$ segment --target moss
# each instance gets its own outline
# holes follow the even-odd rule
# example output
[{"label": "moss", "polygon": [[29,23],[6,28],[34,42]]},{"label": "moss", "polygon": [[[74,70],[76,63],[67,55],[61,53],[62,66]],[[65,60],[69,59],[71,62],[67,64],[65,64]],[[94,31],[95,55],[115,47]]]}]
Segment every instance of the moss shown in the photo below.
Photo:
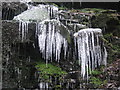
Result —
[{"label": "moss", "polygon": [[92,71],[91,72],[90,77],[89,81],[90,80],[89,82],[93,85],[93,88],[105,88],[103,87],[107,84],[108,80],[105,78],[105,74],[104,70],[105,66],[103,65],[98,68]]},{"label": "moss", "polygon": [[54,6],[59,7],[57,4],[50,2],[49,3]]},{"label": "moss", "polygon": [[94,85],[94,88],[100,88],[104,86],[107,82],[107,80],[102,80],[99,78],[95,77],[91,77],[90,79],[90,83]]},{"label": "moss", "polygon": [[[118,17],[115,15],[118,13],[113,12],[110,10],[103,10],[100,12],[98,11],[100,10],[96,10],[95,12],[99,12],[100,13],[95,13],[94,19],[93,17],[91,23],[92,23],[92,27],[97,27],[102,28],[106,27],[108,28],[111,26],[107,25],[107,23],[111,22],[109,23],[113,22],[118,22]],[[113,26],[114,28],[114,25],[112,25]],[[109,12],[111,13],[108,13]],[[115,24],[116,23],[114,23],[114,24]],[[117,26],[115,26],[115,27],[116,27]]]},{"label": "moss", "polygon": [[109,19],[109,16],[107,14],[103,14],[101,13],[97,15],[94,17],[96,18],[91,21],[93,27],[100,27],[101,28],[106,27],[106,23]]},{"label": "moss", "polygon": [[113,36],[113,34],[111,33],[107,34],[106,35],[105,33],[104,38],[109,38]]},{"label": "moss", "polygon": [[118,52],[120,52],[120,46],[118,45],[113,45],[113,49],[117,51]]},{"label": "moss", "polygon": [[114,37],[117,37],[112,34],[114,33],[108,33],[103,36],[105,37],[101,39],[105,42],[106,49],[107,47],[108,57],[108,63],[112,63],[112,61],[113,61],[119,57],[120,51],[120,45],[119,40]]},{"label": "moss", "polygon": [[69,8],[62,6],[57,8],[61,9],[59,10],[67,10]]},{"label": "moss", "polygon": [[102,73],[101,71],[97,70],[93,70],[92,72],[91,70],[91,75],[98,75]]},{"label": "moss", "polygon": [[84,13],[95,14],[100,13],[105,11],[107,10],[96,8],[84,8],[82,9],[73,9],[68,11],[73,12],[79,12]]},{"label": "moss", "polygon": [[99,13],[107,11],[105,9],[95,8],[85,8],[80,10],[82,11],[80,12],[87,13],[94,13],[96,14]]},{"label": "moss", "polygon": [[38,62],[36,66],[35,66],[39,72],[41,78],[45,80],[49,80],[49,78],[50,76],[55,77],[61,77],[67,74],[67,72],[62,70],[60,67],[50,64],[51,63],[47,64],[42,62]]},{"label": "moss", "polygon": [[99,87],[102,83],[102,82],[99,78],[93,77],[91,78],[90,79],[91,82],[89,82],[95,85],[95,87]]},{"label": "moss", "polygon": [[55,87],[53,87],[57,90],[59,90],[63,87],[60,85],[55,85]]}]

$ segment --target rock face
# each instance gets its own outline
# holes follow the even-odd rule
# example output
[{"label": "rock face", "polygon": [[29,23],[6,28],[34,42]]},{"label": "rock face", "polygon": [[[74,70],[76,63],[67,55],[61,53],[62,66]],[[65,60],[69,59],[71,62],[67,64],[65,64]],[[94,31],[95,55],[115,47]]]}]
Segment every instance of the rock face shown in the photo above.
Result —
[{"label": "rock face", "polygon": [[117,12],[115,11],[111,11],[107,10],[109,11],[105,11],[99,14],[94,16],[94,17],[91,18],[91,21],[92,27],[96,28],[94,27],[98,27],[104,30],[103,31],[103,32],[108,33],[113,33],[115,35],[120,36],[119,29],[120,31],[120,24]]},{"label": "rock face", "polygon": [[25,38],[22,42],[22,38],[18,38],[22,36],[19,33],[19,23],[21,23],[22,22],[18,22],[11,20],[13,21],[8,20],[10,21],[6,20],[8,21],[2,21],[2,38],[3,42],[2,46],[3,54],[2,58],[3,68],[3,83],[4,83],[3,87],[6,88],[18,88],[18,86],[22,88],[33,88],[37,86],[38,82],[35,81],[37,81],[36,70],[34,66],[34,63],[38,60],[36,59],[40,60],[41,56],[39,52],[39,48],[37,43],[37,39],[35,38],[36,28],[36,23],[29,23],[28,26],[29,31],[28,31],[26,39]]},{"label": "rock face", "polygon": [[[20,37],[19,39],[20,34],[19,36],[19,22],[9,21],[2,21],[2,36],[3,48],[2,46],[3,50],[3,62],[7,60],[7,56],[9,61],[9,57],[10,58],[14,57],[14,54],[16,54],[14,49],[17,48],[16,49],[20,47],[23,49],[24,47],[24,45],[28,45],[29,47],[29,44],[32,44],[36,42],[35,36],[35,32],[34,28],[36,28],[35,25],[35,23],[31,23],[27,26],[29,26],[29,32],[27,33],[27,37],[24,41],[24,43],[21,39]],[[16,45],[15,48],[14,47],[14,45]],[[33,48],[33,45],[32,46]]]},{"label": "rock face", "polygon": [[14,17],[15,16],[26,10],[28,9],[26,8],[28,8],[26,4],[18,2],[3,2],[2,5],[2,20],[12,20]]},{"label": "rock face", "polygon": [[[2,24],[3,25],[2,29],[3,49],[3,74],[4,80],[3,78],[3,83],[8,83],[3,85],[5,86],[3,87],[10,87],[15,88],[19,86],[21,87],[25,87],[26,85],[24,84],[27,84],[29,88],[33,88],[35,84],[34,82],[37,78],[31,76],[36,76],[36,70],[33,65],[35,61],[40,60],[41,56],[38,45],[38,39],[36,39],[36,28],[39,29],[37,33],[38,33],[40,42],[40,46],[48,44],[47,48],[46,49],[50,50],[49,46],[53,46],[58,47],[54,45],[52,41],[50,41],[52,36],[50,31],[54,29],[57,31],[57,28],[60,34],[57,33],[56,36],[59,38],[55,40],[56,42],[60,41],[60,43],[65,40],[63,39],[59,40],[61,36],[61,35],[68,40],[69,44],[68,45],[69,50],[65,51],[69,54],[65,57],[70,57],[65,61],[64,62],[64,58],[60,58],[63,59],[60,63],[64,70],[72,72],[72,76],[77,75],[75,76],[79,76],[80,72],[80,66],[77,60],[77,53],[74,52],[74,49],[73,34],[81,29],[88,27],[97,27],[104,28],[106,24],[111,27],[111,21],[105,20],[102,19],[106,18],[107,17],[100,18],[103,16],[95,16],[95,21],[94,19],[92,23],[91,20],[93,19],[91,19],[94,15],[90,13],[86,13],[74,12],[73,11],[69,12],[67,11],[58,13],[62,16],[59,17],[63,25],[61,27],[58,23],[54,22],[50,22],[48,21],[44,23],[39,25],[38,23],[32,23],[18,22],[13,20],[9,21],[6,21],[10,19],[13,19],[13,16],[19,14],[23,11],[28,7],[21,4],[11,3],[9,4],[3,3],[3,20],[8,19],[5,21],[3,21]],[[91,55],[93,50],[93,46],[90,51],[86,48],[88,45],[89,40],[88,41],[88,42],[83,44],[87,45],[85,48],[84,46],[84,53],[81,53],[82,56],[87,51],[89,51]],[[79,44],[80,44],[87,39],[90,39],[91,35],[94,39],[94,37],[90,34],[88,38],[82,39],[84,40],[78,43]],[[43,39],[45,35],[48,36],[44,41],[45,43],[47,38],[47,43],[43,44],[43,42],[41,42]],[[96,52],[93,53],[96,54],[98,50],[99,51],[100,51],[99,44],[97,48],[95,46]],[[66,47],[66,43],[62,48],[59,43],[56,45],[62,49]],[[86,64],[93,61],[88,60],[90,61],[85,63],[82,65],[86,65],[87,68],[89,66]],[[46,53],[51,56],[51,55],[52,54],[47,51]],[[80,78],[79,77],[75,77],[76,81]],[[70,32],[66,31],[66,29],[70,29]],[[62,54],[66,53],[64,51],[63,53],[61,49],[61,54]],[[99,63],[95,61],[95,65],[99,64]],[[44,46],[41,50],[45,51]],[[93,58],[92,55],[87,58]],[[99,42],[100,45],[102,45],[102,42]],[[28,81],[33,80],[33,83]],[[118,26],[118,23],[114,24]],[[91,41],[91,47],[93,43]],[[84,67],[84,71],[81,72],[85,72],[85,68]],[[75,83],[76,82],[71,80],[71,81]],[[99,21],[97,24],[95,22]],[[111,28],[109,26],[108,30]],[[40,34],[43,33],[46,32],[45,34]],[[102,20],[104,21],[105,22],[100,21]],[[27,32],[26,34],[26,30],[28,30]],[[53,17],[52,17],[52,18],[56,19]],[[35,20],[34,17],[33,20]],[[38,27],[35,26],[38,25]],[[43,25],[44,29],[42,27]],[[50,34],[50,35],[46,35],[48,34]],[[97,41],[96,38],[95,41]],[[56,49],[59,50],[59,48]],[[86,55],[86,57],[87,57],[87,53]],[[53,14],[52,12],[51,15]],[[90,40],[93,41],[95,40]],[[99,43],[94,43],[97,44]],[[23,82],[26,81],[25,83]]]},{"label": "rock face", "polygon": [[79,2],[64,2],[58,3],[60,2],[55,2],[57,5],[69,8],[70,9],[75,8],[73,9],[87,8],[100,8],[109,9],[113,9],[117,10],[117,8],[120,12],[119,8],[120,4],[120,1],[119,3],[117,2],[103,2],[105,3],[101,2],[88,2],[80,1],[82,2],[77,3]]},{"label": "rock face", "polygon": [[119,72],[120,68],[120,59],[116,60],[115,62],[110,65],[108,65],[110,66],[105,69],[107,73],[108,74],[106,74],[108,78],[109,76],[109,82],[108,80],[107,88],[115,88],[119,87],[120,79],[119,80],[120,76],[120,70]]},{"label": "rock face", "polygon": [[[20,42],[19,35],[19,22],[15,21],[11,21],[5,20],[6,21],[2,21],[2,30],[3,32],[2,31],[3,35],[2,39],[3,37],[3,42],[5,42],[5,40],[11,42],[11,43]],[[34,41],[35,37],[34,38],[35,34],[35,30],[34,29],[36,28],[36,24],[34,23],[29,23],[28,26],[29,32],[28,30],[27,39],[26,38],[25,42],[32,41],[30,42]]]},{"label": "rock face", "polygon": [[[20,38],[19,40],[19,22],[11,21],[2,21],[2,43],[3,41],[2,47],[2,51],[3,57],[2,55],[3,71],[3,88],[17,88],[22,87],[31,88],[36,87],[37,83],[36,85],[37,78],[35,76],[36,70],[34,66],[34,62],[33,57],[36,60],[35,57],[38,57],[39,51],[35,51],[38,50],[37,45],[35,49],[34,41],[35,43],[36,41],[34,37],[35,35],[34,27],[35,29],[35,23],[29,24],[29,31],[27,35],[27,39],[22,42]],[[33,81],[30,80],[32,79]],[[34,56],[33,54],[34,52]],[[31,55],[32,57],[30,57]]]}]

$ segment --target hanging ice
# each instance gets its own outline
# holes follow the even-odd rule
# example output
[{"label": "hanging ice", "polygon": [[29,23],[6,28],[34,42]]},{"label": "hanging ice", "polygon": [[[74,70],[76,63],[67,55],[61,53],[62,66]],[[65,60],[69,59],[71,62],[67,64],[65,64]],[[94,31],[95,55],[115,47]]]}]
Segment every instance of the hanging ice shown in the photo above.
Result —
[{"label": "hanging ice", "polygon": [[[44,59],[48,60],[52,60],[52,57],[55,57],[55,60],[59,62],[60,58],[61,50],[63,46],[64,52],[64,56],[66,56],[67,46],[67,41],[64,36],[66,35],[63,35],[63,37],[60,33],[61,32],[60,29],[60,25],[63,25],[59,22],[58,17],[58,8],[52,5],[46,5],[40,4],[37,6],[30,6],[32,7],[22,13],[14,17],[14,20],[18,20],[19,22],[19,39],[22,39],[23,42],[26,38],[28,33],[28,23],[30,22],[34,22],[35,20],[36,24],[36,35],[38,38],[40,50],[43,55]],[[24,4],[26,1],[27,0],[23,0]],[[62,32],[62,33],[66,34],[63,32]],[[58,19],[56,20],[53,19]],[[50,20],[51,19],[53,20]]]},{"label": "hanging ice", "polygon": [[19,24],[19,38],[22,42],[27,39],[28,27],[29,22],[20,21]]},{"label": "hanging ice", "polygon": [[38,25],[37,23],[37,30],[36,32],[38,36],[39,47],[41,52],[44,59],[46,59],[46,61],[48,60],[52,60],[53,58],[54,56],[55,58],[55,60],[59,62],[62,48],[63,46],[64,54],[65,55],[66,55],[67,49],[67,40],[60,34],[60,30],[61,24],[59,21],[55,20],[46,20],[42,22],[41,21]]},{"label": "hanging ice", "polygon": [[94,29],[92,28],[86,28],[88,29],[83,29],[78,32],[74,34],[75,38],[75,47],[77,43],[77,50],[78,54],[79,62],[81,65],[81,74],[83,78],[84,78],[86,75],[88,79],[88,71],[94,70],[94,69],[102,64],[106,65],[107,53],[105,47],[102,45],[104,44],[100,39],[101,36],[102,38],[102,30],[98,28]]},{"label": "hanging ice", "polygon": [[[49,20],[51,19],[49,18],[56,19],[58,18],[58,14],[57,11],[58,13],[58,8],[52,5],[46,5],[40,4],[37,6],[31,6],[31,8],[27,8],[29,9],[20,14],[16,16],[15,16],[13,20],[18,20],[19,22],[19,40],[20,38],[23,42],[26,38],[28,33],[28,23],[33,22],[39,23],[40,22],[48,19]],[[28,3],[29,2],[31,1],[29,0],[27,3],[27,1],[26,0],[22,0],[20,1],[28,4],[26,5],[30,6],[29,5]]]}]

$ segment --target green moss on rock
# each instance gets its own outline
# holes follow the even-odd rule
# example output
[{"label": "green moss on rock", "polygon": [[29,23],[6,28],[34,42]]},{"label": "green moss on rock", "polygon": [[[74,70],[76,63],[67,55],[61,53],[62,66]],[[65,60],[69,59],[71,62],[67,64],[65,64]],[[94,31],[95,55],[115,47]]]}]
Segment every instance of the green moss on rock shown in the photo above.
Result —
[{"label": "green moss on rock", "polygon": [[102,80],[99,78],[95,77],[91,77],[90,79],[90,83],[94,85],[94,88],[102,88],[104,84],[105,85],[107,82],[107,80]]},{"label": "green moss on rock", "polygon": [[103,72],[96,70],[91,71],[91,74],[94,75],[98,75],[102,73]]},{"label": "green moss on rock", "polygon": [[107,47],[108,57],[108,63],[111,63],[115,60],[120,57],[119,54],[120,56],[120,41],[118,37],[113,35],[113,33],[109,33],[105,34],[103,39],[102,39],[105,43],[106,49]]},{"label": "green moss on rock", "polygon": [[35,66],[39,72],[41,78],[42,76],[42,79],[49,80],[49,78],[50,76],[55,77],[61,77],[67,74],[67,72],[62,70],[60,67],[50,64],[51,63],[47,64],[42,62],[38,62],[36,66]]}]

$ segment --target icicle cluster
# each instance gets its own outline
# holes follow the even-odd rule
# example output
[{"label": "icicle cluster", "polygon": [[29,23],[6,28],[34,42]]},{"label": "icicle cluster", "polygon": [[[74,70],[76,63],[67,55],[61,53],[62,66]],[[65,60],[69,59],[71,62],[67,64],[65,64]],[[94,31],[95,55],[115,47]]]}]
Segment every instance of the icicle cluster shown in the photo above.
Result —
[{"label": "icicle cluster", "polygon": [[[56,7],[52,5],[46,5],[40,4],[37,6],[29,6],[28,10],[25,11],[17,16],[14,17],[14,20],[19,20],[19,40],[20,38],[23,42],[27,37],[28,31],[28,23],[31,22],[36,21],[36,36],[38,37],[39,47],[44,59],[48,60],[52,60],[53,58],[51,57],[55,57],[55,60],[59,62],[60,58],[61,50],[63,46],[64,51],[64,55],[66,56],[67,46],[67,39],[66,41],[64,37],[63,39],[63,36],[58,32],[60,32],[59,28],[61,24],[60,25],[59,19],[58,21],[54,19],[58,19],[58,11],[58,7]],[[26,3],[26,0],[25,0],[20,1]],[[50,20],[51,19],[53,20]]]},{"label": "icicle cluster", "polygon": [[51,19],[59,19],[58,16],[58,7],[51,5],[44,5],[41,4],[37,6],[45,9],[46,9]]},{"label": "icicle cluster", "polygon": [[55,20],[46,20],[42,22],[41,21],[38,25],[37,23],[37,32],[36,32],[38,36],[39,47],[41,52],[42,52],[42,55],[44,59],[48,60],[52,60],[54,56],[55,60],[59,62],[60,58],[60,56],[62,48],[62,46],[64,50],[64,54],[66,57],[67,45],[67,40],[64,38],[63,37],[59,32],[60,32],[59,28],[61,24],[60,23],[59,21]]},{"label": "icicle cluster", "polygon": [[22,42],[27,39],[28,27],[29,22],[25,22],[21,21],[19,23],[19,38]]},{"label": "icicle cluster", "polygon": [[[37,6],[31,6],[30,4],[30,7],[28,3],[27,5],[29,6],[28,10],[27,10],[20,14],[16,16],[15,16],[13,20],[18,20],[19,22],[19,40],[20,38],[23,42],[27,37],[28,31],[28,25],[30,22],[37,21],[37,23],[38,23],[45,20],[52,18],[57,19],[58,18],[57,14],[58,16],[57,11],[58,13],[58,8],[52,5],[46,5],[40,4]],[[20,1],[25,3],[28,1],[24,0],[22,0]],[[30,2],[29,0],[28,2]]]},{"label": "icicle cluster", "polygon": [[[55,59],[55,60],[59,62],[61,55],[62,50],[64,50],[64,57],[66,57],[68,44],[67,40],[65,38],[67,35],[63,32],[61,35],[61,31],[60,28],[62,25],[58,19],[58,8],[54,6],[50,5],[41,5],[41,4],[37,6],[32,6],[31,8],[26,11],[15,17],[14,18],[15,20],[19,20],[19,38],[23,41],[27,38],[28,28],[28,24],[32,19],[32,21],[36,21],[36,35],[38,39],[38,42],[40,50],[44,59],[46,59],[46,62],[48,62],[48,60],[51,60],[51,62],[54,57]],[[101,42],[100,38],[102,35],[101,29],[95,29],[89,28],[87,29],[83,29],[78,32],[74,34],[75,38],[75,50],[78,54],[79,62],[81,65],[81,74],[83,78],[84,78],[86,75],[88,79],[88,71],[93,70],[102,64],[106,65],[106,61],[107,55],[106,49],[103,45],[103,42]],[[84,27],[86,27],[85,26],[78,24],[79,28]],[[62,36],[62,34],[65,34],[65,35]],[[64,28],[66,29],[65,26]],[[75,26],[74,28],[76,28]]]},{"label": "icicle cluster", "polygon": [[76,51],[78,52],[78,56],[79,62],[81,65],[81,74],[83,78],[84,78],[86,75],[88,79],[88,72],[89,72],[102,64],[106,65],[106,61],[107,55],[106,49],[103,45],[102,47],[103,43],[104,42],[101,42],[100,38],[102,35],[102,30],[97,28],[96,29],[90,28],[86,29],[83,29],[78,32],[74,34],[75,38],[75,48],[77,44],[77,48]]}]

